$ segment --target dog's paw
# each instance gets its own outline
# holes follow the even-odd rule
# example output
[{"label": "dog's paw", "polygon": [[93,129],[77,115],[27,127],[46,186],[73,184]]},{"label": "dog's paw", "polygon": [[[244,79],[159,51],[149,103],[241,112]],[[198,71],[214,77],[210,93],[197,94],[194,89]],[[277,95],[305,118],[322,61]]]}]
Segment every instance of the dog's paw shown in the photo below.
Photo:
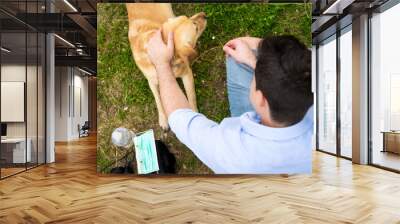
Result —
[{"label": "dog's paw", "polygon": [[167,141],[168,136],[168,132],[164,131],[162,131],[160,139],[164,141]]},{"label": "dog's paw", "polygon": [[197,105],[190,102],[189,101],[190,107],[194,112],[198,112],[198,110]]},{"label": "dog's paw", "polygon": [[170,128],[169,129],[169,125],[167,119],[160,119],[159,122],[159,124],[161,128],[164,132],[168,132]]}]

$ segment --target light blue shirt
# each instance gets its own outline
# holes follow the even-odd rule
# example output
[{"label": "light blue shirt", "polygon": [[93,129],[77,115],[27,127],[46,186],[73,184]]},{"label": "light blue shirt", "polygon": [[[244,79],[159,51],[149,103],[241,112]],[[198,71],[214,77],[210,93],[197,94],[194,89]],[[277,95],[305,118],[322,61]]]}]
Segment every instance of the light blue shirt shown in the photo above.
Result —
[{"label": "light blue shirt", "polygon": [[173,112],[169,117],[169,125],[179,140],[192,150],[195,155],[206,165],[217,174],[286,174],[311,173],[312,169],[312,145],[313,123],[313,107],[311,107],[303,119],[298,123],[288,127],[282,128],[273,128],[260,124],[260,117],[254,112],[248,112],[239,117],[226,118],[219,124],[210,120],[203,115],[195,112],[189,109],[180,109]]}]

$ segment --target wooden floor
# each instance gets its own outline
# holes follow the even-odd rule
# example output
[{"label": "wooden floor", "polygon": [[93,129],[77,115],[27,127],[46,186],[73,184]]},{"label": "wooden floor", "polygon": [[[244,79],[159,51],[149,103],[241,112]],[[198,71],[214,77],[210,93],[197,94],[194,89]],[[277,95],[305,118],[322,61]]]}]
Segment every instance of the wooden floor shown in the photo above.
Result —
[{"label": "wooden floor", "polygon": [[389,152],[382,152],[378,150],[375,150],[373,154],[373,160],[374,164],[375,164],[387,167],[398,170],[400,170],[400,154],[397,154]]},{"label": "wooden floor", "polygon": [[26,170],[26,168],[25,167],[21,168],[23,167],[13,168],[13,167],[11,168],[0,168],[1,170],[1,176],[2,178],[5,177],[21,172]]},{"label": "wooden floor", "polygon": [[337,158],[321,153],[314,153],[314,173],[310,176],[250,176],[228,177],[196,177],[178,178],[174,177],[154,178],[140,178],[129,176],[97,176],[95,167],[96,155],[95,138],[91,137],[81,141],[57,146],[56,153],[57,163],[40,167],[0,181],[0,223],[166,223],[343,223],[400,223],[400,175],[372,167],[353,165],[349,161]]},{"label": "wooden floor", "polygon": [[18,167],[12,167],[0,168],[1,176],[1,178],[4,178],[27,170],[28,169],[32,169],[36,167],[38,165],[30,163],[32,164],[27,163],[27,167],[25,167],[25,164],[18,164]]}]

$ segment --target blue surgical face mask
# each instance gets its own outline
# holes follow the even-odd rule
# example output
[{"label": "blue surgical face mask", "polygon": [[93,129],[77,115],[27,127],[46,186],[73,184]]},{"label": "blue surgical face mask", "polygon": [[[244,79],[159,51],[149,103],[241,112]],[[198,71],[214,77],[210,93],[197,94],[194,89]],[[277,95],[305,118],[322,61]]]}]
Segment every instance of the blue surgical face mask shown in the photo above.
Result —
[{"label": "blue surgical face mask", "polygon": [[155,143],[154,134],[153,130],[149,130],[133,138],[134,142],[136,158],[138,169],[138,174],[146,174],[158,171],[159,169],[158,163],[157,154]]}]

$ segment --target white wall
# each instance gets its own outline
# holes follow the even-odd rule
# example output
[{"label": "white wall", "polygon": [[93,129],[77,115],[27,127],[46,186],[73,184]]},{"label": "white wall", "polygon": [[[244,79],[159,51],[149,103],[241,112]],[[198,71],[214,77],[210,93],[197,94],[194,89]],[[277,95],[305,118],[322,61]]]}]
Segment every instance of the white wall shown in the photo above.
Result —
[{"label": "white wall", "polygon": [[[30,85],[36,86],[36,80],[32,81],[30,76],[32,75],[36,76],[36,67],[32,66],[28,66],[16,64],[3,64],[1,67],[1,82],[15,82],[13,81],[21,82],[26,82],[25,78],[27,70],[28,74],[28,80]],[[7,122],[7,137],[25,137],[25,130],[26,122]],[[27,106],[33,107],[34,111],[36,112],[36,89],[27,88]],[[27,116],[29,124],[28,125],[28,129],[32,127],[36,131],[36,121],[37,117],[36,113],[33,113],[32,112],[32,108],[27,109]],[[1,108],[1,110],[7,110],[7,108]],[[33,101],[34,105],[30,105]],[[28,138],[30,133],[28,130]]]},{"label": "white wall", "polygon": [[[72,122],[71,127],[72,127],[71,134],[74,138],[78,138],[79,133],[78,132],[78,127],[77,129],[78,124],[83,125],[85,121],[88,121],[88,77],[86,76],[81,76],[84,74],[80,72],[81,71],[75,70],[74,81],[73,86],[74,84],[74,90],[73,94],[75,94],[76,95],[72,96],[75,101],[75,105],[73,109],[75,112],[72,120],[70,121]],[[76,97],[80,94],[80,99]],[[78,100],[82,101],[79,104]],[[80,93],[77,93],[79,89]],[[81,109],[81,111],[78,110]]]},{"label": "white wall", "polygon": [[[27,118],[25,121],[19,122],[7,122],[7,137],[12,138],[24,138],[25,134],[29,140],[30,138],[32,153],[32,161],[35,162],[38,157],[40,163],[44,163],[44,159],[45,141],[44,136],[45,132],[44,127],[45,123],[44,116],[44,86],[42,68],[30,65],[20,64],[3,64],[1,67],[1,82],[22,82],[26,83],[26,106],[22,107],[20,112],[25,113],[26,111]],[[13,110],[10,108],[4,107],[0,110]],[[7,96],[2,95],[2,98]],[[12,113],[14,111],[7,111]]]},{"label": "white wall", "polygon": [[68,110],[69,106],[68,105],[69,96],[68,95],[68,87],[70,83],[68,73],[68,67],[56,67],[55,70],[55,127],[55,141],[64,141],[68,140],[68,115],[69,117]]},{"label": "white wall", "polygon": [[[81,72],[78,69],[70,67],[56,67],[56,76],[55,107],[55,123],[56,127],[55,138],[56,141],[70,141],[79,138],[78,128],[78,124],[82,126],[88,119],[88,78]],[[81,105],[81,114],[78,105]],[[81,102],[79,104],[79,93]]]},{"label": "white wall", "polygon": [[[18,81],[25,82],[25,79],[26,69],[25,65],[11,64],[7,64],[9,65],[2,65],[1,68],[1,81]],[[7,137],[25,137],[25,122],[10,122],[8,123],[7,124]],[[1,110],[5,110],[8,108],[1,108]]]}]

